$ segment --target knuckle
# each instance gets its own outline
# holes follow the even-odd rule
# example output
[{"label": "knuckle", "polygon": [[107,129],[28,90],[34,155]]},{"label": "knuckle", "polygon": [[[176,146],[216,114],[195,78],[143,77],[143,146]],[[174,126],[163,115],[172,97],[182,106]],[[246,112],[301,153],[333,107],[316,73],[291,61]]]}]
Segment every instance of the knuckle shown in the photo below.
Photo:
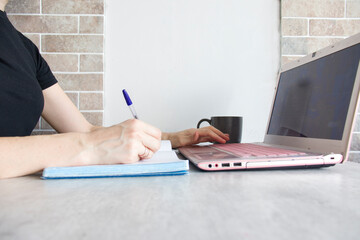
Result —
[{"label": "knuckle", "polygon": [[137,131],[133,130],[131,130],[127,133],[127,137],[131,139],[137,139],[139,135],[138,135]]},{"label": "knuckle", "polygon": [[128,129],[132,129],[137,127],[139,123],[137,122],[140,122],[136,119],[129,119],[125,121],[125,123]]}]

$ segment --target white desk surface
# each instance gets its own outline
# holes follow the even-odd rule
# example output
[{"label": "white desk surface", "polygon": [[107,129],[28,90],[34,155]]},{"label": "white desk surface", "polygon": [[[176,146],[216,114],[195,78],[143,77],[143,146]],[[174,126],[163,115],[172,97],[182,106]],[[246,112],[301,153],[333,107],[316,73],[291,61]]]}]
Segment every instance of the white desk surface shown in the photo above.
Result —
[{"label": "white desk surface", "polygon": [[12,179],[0,180],[0,239],[141,239],[287,239],[342,239],[360,239],[360,163],[348,162],[342,165],[320,169],[258,171],[202,172],[192,168],[189,175],[164,177],[119,178],[62,180],[42,180],[37,176],[30,176]]}]

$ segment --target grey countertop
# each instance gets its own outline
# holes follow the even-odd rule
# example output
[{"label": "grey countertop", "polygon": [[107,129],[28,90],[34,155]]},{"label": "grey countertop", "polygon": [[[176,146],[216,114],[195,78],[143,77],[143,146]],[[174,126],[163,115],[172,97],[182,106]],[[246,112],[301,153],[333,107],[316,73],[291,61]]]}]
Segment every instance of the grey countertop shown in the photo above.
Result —
[{"label": "grey countertop", "polygon": [[182,176],[59,180],[41,180],[38,175],[4,180],[0,180],[0,239],[168,239],[343,239],[360,239],[360,163],[348,162],[342,165],[319,169],[248,171],[214,172],[203,172],[191,167],[190,174]]}]

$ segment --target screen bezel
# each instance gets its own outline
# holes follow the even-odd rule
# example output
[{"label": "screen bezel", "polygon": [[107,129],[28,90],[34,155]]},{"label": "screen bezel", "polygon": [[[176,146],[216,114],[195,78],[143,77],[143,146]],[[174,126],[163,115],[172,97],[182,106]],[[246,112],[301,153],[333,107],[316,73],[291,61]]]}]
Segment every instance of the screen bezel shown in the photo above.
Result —
[{"label": "screen bezel", "polygon": [[354,126],[354,120],[358,108],[360,85],[360,60],[359,62],[357,72],[351,97],[342,138],[341,140],[335,140],[312,138],[272,135],[268,134],[269,126],[277,92],[280,77],[282,73],[313,61],[339,51],[360,43],[360,33],[353,36],[306,56],[283,66],[280,70],[277,78],[277,82],[273,99],[272,107],[271,107],[268,121],[264,141],[264,143],[268,144],[283,145],[291,147],[298,148],[302,150],[324,154],[333,153],[343,154],[343,161],[346,161],[350,145],[351,136]]}]

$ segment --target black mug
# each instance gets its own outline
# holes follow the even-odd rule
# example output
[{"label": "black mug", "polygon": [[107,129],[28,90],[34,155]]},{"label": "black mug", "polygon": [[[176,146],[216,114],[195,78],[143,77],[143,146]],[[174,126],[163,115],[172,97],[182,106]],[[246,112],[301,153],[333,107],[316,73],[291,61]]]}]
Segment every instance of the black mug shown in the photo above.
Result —
[{"label": "black mug", "polygon": [[198,128],[200,127],[201,123],[205,121],[207,122],[214,127],[225,133],[229,134],[229,136],[230,140],[226,143],[239,143],[241,142],[242,132],[242,126],[243,118],[239,116],[213,116],[215,117],[211,117],[211,119],[202,119],[198,122],[197,127]]}]

